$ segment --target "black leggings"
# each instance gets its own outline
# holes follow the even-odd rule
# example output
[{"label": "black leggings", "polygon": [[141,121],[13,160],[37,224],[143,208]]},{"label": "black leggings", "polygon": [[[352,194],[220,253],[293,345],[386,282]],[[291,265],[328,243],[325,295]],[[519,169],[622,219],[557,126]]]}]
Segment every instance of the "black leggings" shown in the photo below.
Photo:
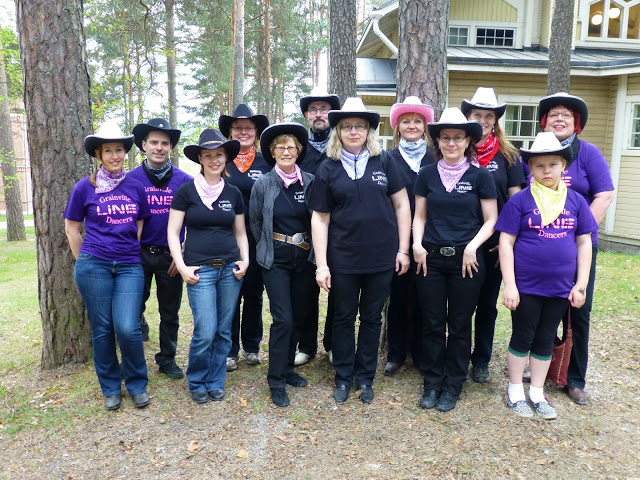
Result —
[{"label": "black leggings", "polygon": [[509,346],[509,350],[516,356],[526,356],[530,352],[533,357],[542,360],[550,360],[553,349],[553,340],[556,335],[559,324],[569,305],[568,299],[559,297],[546,297],[520,293],[520,302],[516,310],[511,312],[512,318],[512,334]]}]

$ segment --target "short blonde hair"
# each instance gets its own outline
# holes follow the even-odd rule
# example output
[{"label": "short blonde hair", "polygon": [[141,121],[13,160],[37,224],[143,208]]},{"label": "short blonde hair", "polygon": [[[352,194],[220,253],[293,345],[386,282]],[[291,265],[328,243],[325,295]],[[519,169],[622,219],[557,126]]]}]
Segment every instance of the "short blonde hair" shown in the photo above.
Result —
[{"label": "short blonde hair", "polygon": [[[343,146],[340,135],[340,129],[344,119],[341,119],[338,123],[335,128],[332,129],[328,143],[326,152],[328,157],[338,161],[341,157],[341,151]],[[366,149],[369,150],[371,156],[376,156],[380,154],[382,149],[378,137],[376,130],[371,128],[366,120],[361,119],[366,122],[369,127],[365,144]],[[361,118],[354,115],[354,118]]]}]

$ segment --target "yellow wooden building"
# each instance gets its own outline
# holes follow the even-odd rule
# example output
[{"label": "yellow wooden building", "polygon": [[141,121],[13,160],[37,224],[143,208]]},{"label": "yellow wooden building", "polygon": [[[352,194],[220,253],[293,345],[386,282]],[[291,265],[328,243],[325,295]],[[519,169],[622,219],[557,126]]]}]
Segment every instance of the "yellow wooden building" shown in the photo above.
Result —
[{"label": "yellow wooden building", "polygon": [[[600,243],[602,247],[640,254],[640,0],[575,0],[574,48],[571,59],[571,93],[582,97],[589,106],[589,120],[581,138],[598,146],[608,160],[616,191],[615,198],[601,227]],[[500,102],[508,102],[508,108],[500,123],[515,146],[528,146],[533,140],[538,129],[537,106],[539,99],[546,95],[550,30],[553,0],[451,0],[448,33],[448,106],[459,106],[463,98],[471,99],[477,87],[493,87]],[[389,123],[389,108],[396,100],[396,67],[398,36],[398,1],[390,1],[374,10],[358,43],[357,57],[357,88],[367,107],[379,111],[382,116],[380,133],[387,147],[391,149],[392,133]]]}]

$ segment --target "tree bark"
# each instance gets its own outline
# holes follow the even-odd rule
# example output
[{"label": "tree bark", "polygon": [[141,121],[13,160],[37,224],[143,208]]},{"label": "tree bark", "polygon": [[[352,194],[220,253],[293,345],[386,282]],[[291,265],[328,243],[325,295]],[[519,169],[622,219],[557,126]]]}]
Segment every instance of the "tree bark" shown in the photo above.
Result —
[{"label": "tree bark", "polygon": [[[168,101],[169,121],[173,129],[178,128],[177,111],[176,69],[175,27],[175,0],[165,0],[166,22],[166,54],[168,87]],[[179,166],[179,149],[174,148],[171,153],[171,161],[175,166]]]},{"label": "tree bark", "polygon": [[574,26],[574,0],[555,0],[551,28],[551,36],[549,46],[549,58],[547,88],[547,95],[551,95],[560,91],[569,92],[570,88],[570,59],[571,55]]},{"label": "tree bark", "polygon": [[440,117],[441,113],[446,106],[447,86],[447,37],[449,10],[449,0],[431,0],[427,2],[416,0],[399,0],[398,12],[399,18],[399,51],[397,71],[397,101],[401,102],[408,96],[414,95],[419,97],[422,101],[433,106],[436,120]]},{"label": "tree bark", "polygon": [[244,18],[245,4],[244,0],[234,0],[233,22],[234,32],[234,47],[233,78],[232,106],[231,111],[233,111],[240,103],[244,103],[244,50],[245,46],[244,37]]},{"label": "tree bark", "polygon": [[330,25],[329,79],[329,91],[338,95],[342,103],[349,97],[356,96],[356,0],[331,0],[329,9]]},{"label": "tree bark", "polygon": [[91,353],[91,338],[89,322],[85,318],[84,306],[73,280],[74,260],[64,232],[63,213],[75,182],[91,172],[91,162],[83,148],[83,139],[91,130],[90,87],[86,63],[82,0],[16,0],[17,19],[24,85],[24,94],[32,173],[38,271],[38,291],[43,329],[42,368],[52,368],[68,362],[85,362]]},{"label": "tree bark", "polygon": [[7,76],[5,69],[4,48],[1,36],[0,37],[0,158],[2,170],[3,190],[6,207],[7,229],[7,241],[15,241],[26,240],[26,234],[19,185],[19,178],[16,167],[16,162],[13,144],[13,138],[10,117]]}]

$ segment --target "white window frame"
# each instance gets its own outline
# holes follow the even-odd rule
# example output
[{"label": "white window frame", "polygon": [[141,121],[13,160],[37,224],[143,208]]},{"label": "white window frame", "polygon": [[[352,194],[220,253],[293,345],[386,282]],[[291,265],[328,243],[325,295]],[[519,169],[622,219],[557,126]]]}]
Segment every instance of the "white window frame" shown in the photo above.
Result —
[{"label": "white window frame", "polygon": [[[475,26],[474,44],[478,47],[487,48],[501,48],[512,49],[516,48],[517,40],[517,30],[515,27],[505,26]],[[478,30],[481,29],[490,30],[488,29],[498,30],[513,31],[513,36],[512,41],[514,43],[510,46],[502,45],[479,45],[477,41],[478,37]],[[483,38],[492,38],[486,36]],[[494,36],[493,38],[495,39],[499,38]],[[502,40],[506,40],[505,36]]]},{"label": "white window frame", "polygon": [[[455,47],[464,47],[469,46],[470,42],[470,37],[469,33],[471,29],[468,25],[449,25],[447,35],[447,45]],[[451,29],[457,29],[458,31],[456,38],[459,39],[460,37],[460,30],[466,30],[466,37],[467,41],[466,44],[455,44],[449,43],[449,39],[451,35]]]},{"label": "white window frame", "polygon": [[[633,130],[634,106],[640,106],[640,95],[631,95],[626,98],[625,119],[628,119],[628,127],[624,129],[623,140],[623,146],[621,155],[626,156],[635,156],[640,157],[640,146],[636,147],[632,146],[633,134]],[[638,130],[637,134],[640,134],[640,130]]]},{"label": "white window frame", "polygon": [[[624,1],[608,0],[604,0],[603,9],[603,19],[600,37],[592,37],[588,35],[591,5],[592,5],[600,0],[581,0],[580,7],[579,19],[582,25],[581,29],[579,46],[593,46],[594,43],[614,43],[620,46],[626,45],[637,49],[640,39],[627,39],[629,8],[640,4],[640,0],[630,0]],[[620,37],[616,38],[608,38],[608,15],[604,14],[609,10],[612,1],[616,3],[621,9],[621,28]]]},{"label": "white window frame", "polygon": [[[540,97],[532,96],[504,95],[499,95],[498,100],[499,103],[506,102],[508,106],[529,106],[538,107]],[[499,124],[509,140],[523,141],[523,148],[529,148],[535,138],[535,132],[533,136],[508,136],[506,129],[506,110],[505,113],[499,120]]]}]

